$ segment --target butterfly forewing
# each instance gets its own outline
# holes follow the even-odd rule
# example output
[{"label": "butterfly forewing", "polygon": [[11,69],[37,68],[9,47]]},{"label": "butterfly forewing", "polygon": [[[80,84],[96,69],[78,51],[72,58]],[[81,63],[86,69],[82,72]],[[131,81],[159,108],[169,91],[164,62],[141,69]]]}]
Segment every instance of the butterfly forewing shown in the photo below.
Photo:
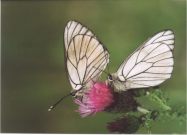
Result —
[{"label": "butterfly forewing", "polygon": [[156,86],[160,84],[169,78],[170,78],[173,68],[174,63],[173,59],[173,55],[172,51],[174,47],[174,35],[172,31],[171,30],[167,30],[159,33],[154,36],[147,41],[141,46],[123,62],[117,72],[118,79],[124,84],[126,89],[141,88],[151,87]]},{"label": "butterfly forewing", "polygon": [[69,45],[67,51],[67,66],[69,77],[69,79],[74,90],[78,90],[85,86],[89,85],[91,83],[90,82],[94,81],[99,77],[101,73],[106,67],[109,61],[109,55],[107,51],[103,46],[95,37],[88,35],[77,35],[75,36],[74,36]]},{"label": "butterfly forewing", "polygon": [[65,50],[67,51],[69,45],[73,37],[79,34],[94,36],[94,34],[89,30],[81,24],[77,22],[73,21],[69,21],[66,27],[65,26],[64,36]]}]

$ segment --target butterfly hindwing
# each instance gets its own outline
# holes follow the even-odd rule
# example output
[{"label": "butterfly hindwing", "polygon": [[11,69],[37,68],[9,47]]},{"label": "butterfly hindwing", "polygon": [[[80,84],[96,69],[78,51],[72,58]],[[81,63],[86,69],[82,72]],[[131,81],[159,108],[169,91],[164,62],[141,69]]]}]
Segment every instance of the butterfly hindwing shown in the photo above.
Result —
[{"label": "butterfly hindwing", "polygon": [[154,36],[151,38],[141,46],[123,62],[117,72],[118,79],[124,83],[126,89],[141,88],[151,87],[156,86],[160,84],[169,78],[170,78],[173,68],[174,61],[173,58],[173,53],[172,53],[174,46],[174,35],[172,31],[171,30],[167,30],[158,33]]}]

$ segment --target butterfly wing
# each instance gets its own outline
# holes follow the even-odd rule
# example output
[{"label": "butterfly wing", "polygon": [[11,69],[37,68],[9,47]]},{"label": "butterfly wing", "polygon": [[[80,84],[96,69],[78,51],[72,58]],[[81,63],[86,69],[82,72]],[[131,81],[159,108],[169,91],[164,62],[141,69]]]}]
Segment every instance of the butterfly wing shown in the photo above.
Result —
[{"label": "butterfly wing", "polygon": [[79,90],[86,86],[90,84],[90,82],[94,81],[99,77],[101,73],[106,67],[109,61],[109,54],[107,50],[104,47],[95,37],[88,35],[78,35],[74,36],[69,45],[67,49],[67,66],[69,77],[70,83],[74,90]]},{"label": "butterfly wing", "polygon": [[90,85],[90,82],[94,81],[99,77],[101,73],[106,67],[109,61],[109,54],[105,47],[97,40],[95,35],[88,29],[80,23],[75,21],[69,21],[66,27],[65,26],[64,36],[65,52],[68,74],[71,85],[74,90],[78,90],[81,89],[86,86]]},{"label": "butterfly wing", "polygon": [[172,53],[174,46],[174,33],[170,30],[166,30],[161,32],[160,32],[155,35],[147,41],[141,46],[123,62],[117,72],[118,79],[124,83],[125,87],[125,89],[142,88],[151,87],[159,85],[169,78],[171,77],[171,75],[173,68],[174,62],[173,57],[173,53]]},{"label": "butterfly wing", "polygon": [[80,23],[75,21],[69,21],[66,26],[64,32],[64,40],[65,48],[66,52],[68,47],[70,43],[70,42],[74,36],[81,34],[83,35],[87,35],[94,36],[94,34],[84,26]]}]

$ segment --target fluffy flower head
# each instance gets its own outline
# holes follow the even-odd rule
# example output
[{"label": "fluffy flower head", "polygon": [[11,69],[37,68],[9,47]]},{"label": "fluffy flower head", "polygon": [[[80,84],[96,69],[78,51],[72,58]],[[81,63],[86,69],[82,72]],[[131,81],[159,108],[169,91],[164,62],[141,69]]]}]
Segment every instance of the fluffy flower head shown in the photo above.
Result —
[{"label": "fluffy flower head", "polygon": [[82,101],[78,99],[75,99],[75,103],[79,105],[79,107],[78,112],[82,115],[80,116],[85,117],[89,115],[94,114],[98,112],[102,111],[107,107],[113,102],[113,96],[112,92],[106,83],[101,82],[97,82],[93,84],[91,88],[87,91],[83,97]]}]

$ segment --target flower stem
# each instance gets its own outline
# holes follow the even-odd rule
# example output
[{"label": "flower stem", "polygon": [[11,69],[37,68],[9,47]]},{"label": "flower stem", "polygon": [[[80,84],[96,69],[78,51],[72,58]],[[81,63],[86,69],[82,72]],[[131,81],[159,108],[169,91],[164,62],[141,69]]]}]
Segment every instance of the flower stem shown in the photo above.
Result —
[{"label": "flower stem", "polygon": [[150,112],[150,111],[142,107],[138,106],[137,109],[138,111],[144,114],[146,114]]}]

